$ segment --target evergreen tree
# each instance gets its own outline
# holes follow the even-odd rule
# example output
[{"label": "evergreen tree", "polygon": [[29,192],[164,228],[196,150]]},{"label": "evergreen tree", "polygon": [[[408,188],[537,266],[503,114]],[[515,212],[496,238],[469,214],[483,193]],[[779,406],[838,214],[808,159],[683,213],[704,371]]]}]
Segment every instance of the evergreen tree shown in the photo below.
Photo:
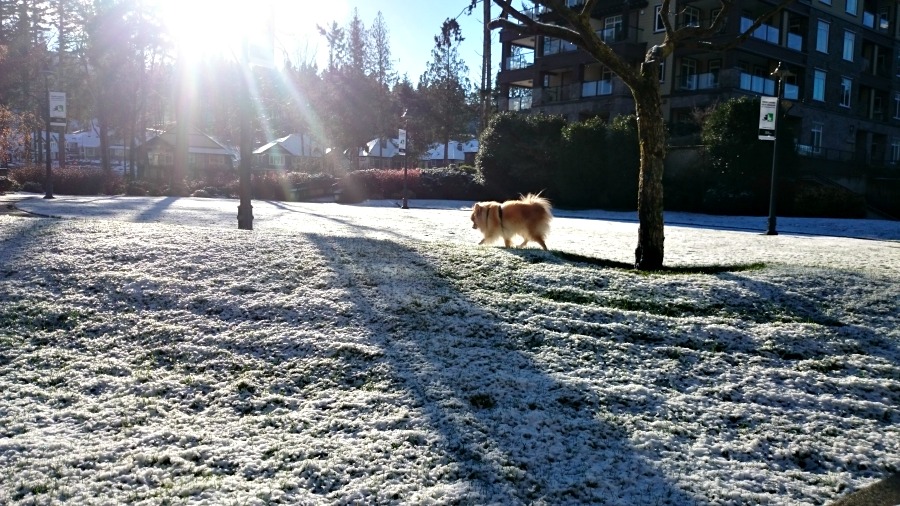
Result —
[{"label": "evergreen tree", "polygon": [[423,133],[432,141],[438,141],[444,144],[444,165],[448,164],[448,144],[452,137],[471,133],[475,112],[469,101],[472,87],[468,78],[468,68],[459,55],[458,48],[463,39],[460,26],[455,19],[447,19],[442,25],[440,34],[434,37],[435,46],[432,52],[432,60],[428,65],[426,71],[420,78],[419,88],[427,107],[426,113],[430,121],[430,126]]}]

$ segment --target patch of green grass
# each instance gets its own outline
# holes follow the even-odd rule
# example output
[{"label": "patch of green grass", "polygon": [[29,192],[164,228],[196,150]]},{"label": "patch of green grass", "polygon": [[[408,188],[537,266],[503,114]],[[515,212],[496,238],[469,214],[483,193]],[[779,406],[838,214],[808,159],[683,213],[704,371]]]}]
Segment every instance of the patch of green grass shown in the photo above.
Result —
[{"label": "patch of green grass", "polygon": [[730,272],[739,272],[756,271],[764,269],[766,265],[760,262],[745,264],[702,265],[684,266],[663,266],[660,270],[652,271],[638,271],[632,264],[560,251],[553,251],[552,254],[561,259],[568,261],[588,264],[606,268],[634,271],[645,275],[670,274],[703,274],[712,275]]}]

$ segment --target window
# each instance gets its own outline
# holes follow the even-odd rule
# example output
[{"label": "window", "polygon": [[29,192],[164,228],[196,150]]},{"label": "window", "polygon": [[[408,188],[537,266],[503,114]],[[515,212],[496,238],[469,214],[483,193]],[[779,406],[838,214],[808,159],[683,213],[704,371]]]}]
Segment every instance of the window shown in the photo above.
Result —
[{"label": "window", "polygon": [[655,7],[655,12],[656,14],[654,32],[660,32],[665,30],[665,27],[663,23],[662,13],[661,11],[662,7],[663,6],[659,5]]},{"label": "window", "polygon": [[855,39],[855,33],[850,31],[844,31],[843,56],[844,61],[853,61],[854,57]]},{"label": "window", "polygon": [[851,92],[852,86],[852,79],[845,77],[841,77],[841,96],[840,105],[843,107],[850,107]]},{"label": "window", "polygon": [[900,139],[895,138],[892,142],[891,147],[891,152],[890,165],[897,165],[900,160]]},{"label": "window", "polygon": [[846,0],[845,12],[856,17],[858,10],[857,0]]},{"label": "window", "polygon": [[894,116],[893,114],[894,119],[900,119],[900,92],[896,93],[895,92],[894,101]]},{"label": "window", "polygon": [[831,5],[832,4],[831,0],[820,0],[820,2],[827,5]]},{"label": "window", "polygon": [[706,83],[708,88],[717,88],[719,84],[719,76],[722,64],[721,60],[709,60],[708,67],[708,82]]},{"label": "window", "polygon": [[[666,77],[666,60],[662,60],[660,63],[659,70],[659,79],[660,83],[665,83]],[[900,94],[897,95],[900,96]]]},{"label": "window", "polygon": [[820,154],[822,149],[823,123],[814,122],[812,127],[810,145],[811,143],[812,152],[815,154]]},{"label": "window", "polygon": [[623,25],[623,15],[608,16],[604,21],[603,40],[607,42],[611,42],[619,40]]},{"label": "window", "polygon": [[829,34],[830,26],[831,25],[827,22],[819,19],[818,23],[816,45],[816,50],[823,53],[828,53]]},{"label": "window", "polygon": [[269,165],[272,166],[279,167],[284,165],[284,156],[281,154],[274,154],[274,153],[269,155]]},{"label": "window", "polygon": [[814,71],[813,94],[813,99],[819,101],[825,101],[825,89],[826,73],[822,70],[817,69]]},{"label": "window", "polygon": [[689,6],[684,8],[683,15],[683,22],[684,26],[695,27],[700,27],[700,10],[694,7]]},{"label": "window", "polygon": [[693,90],[697,89],[697,80],[696,76],[697,70],[697,64],[696,60],[689,58],[683,58],[681,64],[681,89]]}]

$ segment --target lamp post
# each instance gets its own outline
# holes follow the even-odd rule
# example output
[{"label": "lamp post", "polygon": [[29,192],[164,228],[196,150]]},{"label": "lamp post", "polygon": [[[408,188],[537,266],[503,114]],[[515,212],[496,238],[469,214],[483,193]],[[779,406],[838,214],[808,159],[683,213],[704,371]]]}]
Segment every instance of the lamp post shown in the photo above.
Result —
[{"label": "lamp post", "polygon": [[403,175],[403,192],[401,209],[409,209],[407,194],[407,173],[409,156],[408,158],[408,118],[407,116],[408,110],[404,110],[403,114],[401,117],[404,121],[404,129],[399,130],[399,136],[398,140],[400,145],[400,149],[404,156]]},{"label": "lamp post", "polygon": [[778,135],[778,118],[780,115],[780,103],[783,93],[783,78],[795,75],[782,66],[782,62],[779,62],[775,69],[770,75],[776,79],[776,103],[774,119],[774,133],[772,163],[770,194],[769,212],[766,235],[777,235],[776,225],[777,221],[776,213],[777,175]]},{"label": "lamp post", "polygon": [[50,103],[49,76],[53,73],[48,70],[43,71],[45,87],[46,106],[44,110],[45,128],[46,132],[45,155],[46,170],[44,183],[45,193],[44,199],[54,199],[53,190],[52,170],[51,149],[51,126]]}]

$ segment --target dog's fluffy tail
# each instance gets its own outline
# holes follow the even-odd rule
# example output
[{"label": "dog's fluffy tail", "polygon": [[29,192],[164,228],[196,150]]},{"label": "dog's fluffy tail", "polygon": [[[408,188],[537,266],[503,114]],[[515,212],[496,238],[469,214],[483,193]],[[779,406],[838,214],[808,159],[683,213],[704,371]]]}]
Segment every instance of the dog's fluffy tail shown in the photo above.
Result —
[{"label": "dog's fluffy tail", "polygon": [[520,195],[520,200],[526,203],[532,204],[539,205],[544,209],[548,216],[552,216],[552,206],[550,202],[547,198],[541,196],[541,191],[536,194],[530,193],[524,196]]}]

